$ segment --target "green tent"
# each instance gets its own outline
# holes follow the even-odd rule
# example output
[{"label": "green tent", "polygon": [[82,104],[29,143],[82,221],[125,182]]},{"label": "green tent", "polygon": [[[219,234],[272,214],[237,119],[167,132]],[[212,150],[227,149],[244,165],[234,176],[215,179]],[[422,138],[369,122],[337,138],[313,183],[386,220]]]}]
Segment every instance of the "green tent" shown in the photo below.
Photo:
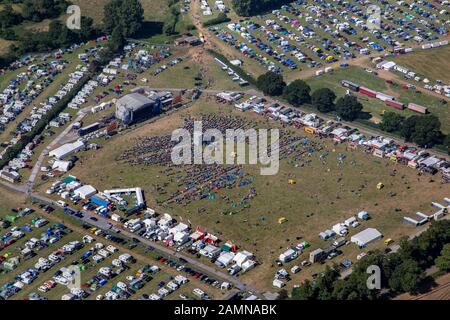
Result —
[{"label": "green tent", "polygon": [[7,215],[4,217],[5,221],[9,221],[7,222],[13,223],[17,221],[17,217],[12,215]]}]

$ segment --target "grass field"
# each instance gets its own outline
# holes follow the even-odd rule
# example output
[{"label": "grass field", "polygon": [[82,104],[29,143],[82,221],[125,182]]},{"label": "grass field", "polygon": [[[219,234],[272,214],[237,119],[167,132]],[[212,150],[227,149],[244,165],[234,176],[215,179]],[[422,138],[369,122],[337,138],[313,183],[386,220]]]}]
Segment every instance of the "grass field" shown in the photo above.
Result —
[{"label": "grass field", "polygon": [[[313,91],[319,88],[326,87],[332,89],[338,97],[345,95],[346,89],[340,85],[340,80],[348,80],[369,88],[373,90],[380,91],[393,96],[398,100],[406,104],[413,102],[427,107],[431,114],[438,116],[442,124],[442,131],[446,133],[450,133],[450,123],[446,120],[450,118],[450,110],[448,106],[441,103],[439,99],[422,93],[417,93],[413,90],[405,90],[399,85],[392,85],[388,84],[382,79],[357,67],[336,70],[332,73],[310,79],[307,82],[311,87]],[[408,110],[401,111],[387,106],[381,101],[377,99],[368,97],[361,94],[356,94],[360,101],[364,107],[363,111],[367,112],[376,119],[381,120],[381,114],[383,110],[396,112],[405,116],[417,114]]]},{"label": "grass field", "polygon": [[405,55],[401,55],[392,60],[400,65],[408,68],[413,71],[426,77],[430,80],[441,80],[445,83],[450,83],[450,65],[447,58],[450,56],[450,46],[447,45],[441,48],[426,50],[422,50]]},{"label": "grass field", "polygon": [[[91,17],[96,25],[101,25],[105,12],[104,11],[104,7],[110,0],[95,0],[91,1],[79,0],[72,0],[72,4],[80,6],[83,15]],[[141,0],[141,3],[144,9],[144,16],[146,20],[151,21],[163,21],[161,20],[167,12],[167,0]]]},{"label": "grass field", "polygon": [[[116,157],[134,144],[136,138],[167,133],[180,126],[183,114],[199,115],[203,113],[214,113],[239,116],[256,120],[254,115],[235,112],[228,106],[218,105],[204,97],[190,109],[182,111],[128,133],[119,135],[105,143],[101,154],[90,151],[79,155],[80,161],[71,173],[86,183],[91,183],[100,190],[116,186],[140,186],[145,190],[148,206],[191,220],[194,224],[217,232],[224,241],[231,240],[244,249],[254,252],[262,265],[242,277],[263,288],[268,288],[275,269],[273,262],[287,246],[298,243],[300,239],[310,241],[314,248],[325,245],[318,237],[318,233],[362,210],[370,212],[373,219],[351,233],[358,232],[367,227],[376,227],[387,237],[396,239],[415,230],[401,222],[403,216],[417,211],[430,212],[429,201],[439,200],[448,195],[448,189],[426,176],[418,176],[416,171],[390,162],[367,155],[359,151],[347,150],[345,145],[334,146],[328,141],[322,141],[329,154],[324,164],[318,158],[320,153],[313,154],[300,164],[290,158],[282,160],[279,175],[264,177],[259,175],[259,167],[245,165],[245,171],[255,179],[250,186],[228,190],[221,190],[215,200],[193,201],[186,205],[158,205],[156,200],[161,200],[153,188],[155,184],[167,184],[168,193],[177,188],[176,180],[167,177],[167,168],[155,166],[132,166],[117,163]],[[251,207],[231,216],[222,213],[233,210],[221,196],[227,196],[236,202],[249,192],[250,187],[256,187],[257,197],[251,201]],[[314,266],[293,277],[295,283],[324,266]],[[354,261],[359,250],[354,246],[344,247],[344,253]],[[347,156],[343,165],[338,165],[337,156],[340,152]],[[377,182],[383,182],[386,187],[379,192],[376,188]],[[288,222],[280,225],[277,220],[281,217],[287,218]],[[297,185],[287,185],[290,178],[297,179]],[[276,126],[262,121],[261,126]],[[368,249],[382,245],[381,241]],[[39,190],[45,190],[46,185],[42,185]],[[204,209],[203,213],[198,212],[199,208]]]},{"label": "grass field", "polygon": [[[169,36],[162,34],[162,27],[168,16],[169,12],[168,0],[140,0],[141,3],[144,10],[144,18],[145,20],[143,30],[136,36],[141,40],[148,41],[152,43],[165,43],[170,42],[179,35]],[[110,0],[96,0],[92,1],[74,0],[72,3],[80,6],[83,15],[91,17],[96,25],[101,25],[105,14],[104,7]],[[176,32],[180,33],[185,31],[187,27],[191,22],[189,15],[183,14],[185,15],[180,15],[180,19],[176,26]]]},{"label": "grass field", "polygon": [[[148,86],[152,87],[167,88],[194,88],[196,82],[195,78],[200,75],[202,76],[201,86],[209,89],[226,90],[233,90],[238,91],[243,88],[232,81],[228,74],[220,68],[218,64],[214,62],[212,57],[206,54],[201,64],[193,60],[188,52],[184,57],[185,61],[167,70],[155,77],[149,76],[145,74],[149,81]],[[150,74],[158,66],[154,66],[149,70]],[[140,75],[140,79],[144,76]]]},{"label": "grass field", "polygon": [[13,42],[3,39],[0,38],[0,56],[4,55],[8,53],[9,47]]}]

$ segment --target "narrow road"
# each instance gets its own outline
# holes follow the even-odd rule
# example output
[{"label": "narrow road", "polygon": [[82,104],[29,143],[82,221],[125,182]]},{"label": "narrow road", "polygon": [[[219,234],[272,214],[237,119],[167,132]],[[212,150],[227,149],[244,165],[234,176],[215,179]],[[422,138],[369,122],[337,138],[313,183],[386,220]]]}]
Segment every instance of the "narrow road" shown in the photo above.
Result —
[{"label": "narrow road", "polygon": [[27,185],[28,190],[32,190],[36,180],[38,174],[45,157],[61,140],[67,136],[67,135],[72,129],[74,123],[79,122],[86,116],[90,107],[82,109],[77,113],[77,117],[53,140],[49,143],[47,147],[42,151],[38,158],[38,159],[33,167],[32,171],[26,185]]},{"label": "narrow road", "polygon": [[[409,82],[403,79],[398,75],[393,72],[384,70],[377,70],[378,73],[381,78],[385,80],[392,80],[392,81],[400,83],[402,85],[407,85],[411,84],[415,86],[415,90],[420,91],[420,92],[434,97],[438,99],[446,100],[446,101],[450,102],[450,98],[444,95],[442,95],[433,91],[428,90],[418,85],[418,83]],[[444,107],[448,107],[446,106],[441,106]]]},{"label": "narrow road", "polygon": [[[93,234],[89,235],[98,241],[99,241],[107,245],[112,245],[119,248],[121,252],[127,253],[131,255],[135,258],[151,265],[155,263],[153,259],[141,254],[135,252],[110,240],[104,238],[100,236],[97,236]],[[54,222],[61,223],[80,234],[85,234],[86,232],[84,229],[73,224],[62,218],[56,217],[50,214],[46,216],[47,219]],[[169,267],[162,264],[159,267],[167,272],[171,270],[174,271]],[[229,294],[228,297],[232,296],[236,293],[236,289],[232,289]],[[224,300],[228,300],[227,296]]]},{"label": "narrow road", "polygon": [[[127,230],[115,225],[115,229],[120,231],[121,234],[129,238],[136,238],[142,243],[150,247],[159,252],[172,258],[181,258],[187,261],[187,263],[207,273],[215,276],[234,285],[238,289],[243,291],[248,290],[252,291],[255,294],[262,296],[262,292],[240,281],[236,278],[222,272],[210,266],[206,265],[199,261],[179,253],[172,249],[161,245],[132,233]],[[75,218],[86,224],[87,223],[105,231],[111,232],[113,225],[109,220],[99,215],[84,211],[83,211],[83,218]],[[0,180],[0,184],[14,191],[28,194],[33,199],[58,207],[58,204],[54,200],[36,193],[29,193],[27,189],[25,191],[23,186],[13,185]],[[77,213],[77,209],[68,207]],[[95,217],[97,221],[91,220],[92,217]]]}]

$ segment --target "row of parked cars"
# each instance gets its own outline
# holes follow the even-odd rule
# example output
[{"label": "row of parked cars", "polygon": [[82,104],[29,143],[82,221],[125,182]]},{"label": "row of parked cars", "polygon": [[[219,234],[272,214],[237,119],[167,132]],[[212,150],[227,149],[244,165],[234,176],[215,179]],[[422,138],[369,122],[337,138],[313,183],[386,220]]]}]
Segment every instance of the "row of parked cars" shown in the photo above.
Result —
[{"label": "row of parked cars", "polygon": [[[77,241],[72,241],[49,254],[47,257],[40,257],[36,263],[31,267],[22,272],[15,277],[14,280],[7,283],[0,288],[0,299],[8,300],[26,287],[25,286],[33,283],[40,275],[45,273],[58,263],[81,248],[81,244]],[[45,241],[32,238],[25,245],[25,249],[31,250],[39,248],[41,250],[46,247]],[[60,224],[54,228],[47,229],[46,236],[50,233],[53,235],[59,233],[61,238],[71,230]]]},{"label": "row of parked cars", "polygon": [[[379,23],[367,10],[365,2],[358,0],[350,2],[337,1],[326,5],[313,4],[300,0],[288,5],[284,5],[278,10],[273,10],[271,14],[259,18],[230,24],[227,27],[234,35],[218,27],[211,28],[220,39],[234,46],[245,55],[255,59],[271,71],[282,72],[278,68],[284,66],[288,69],[297,69],[295,59],[303,63],[308,62],[308,67],[320,66],[322,62],[329,63],[336,61],[338,57],[352,58],[359,54],[368,54],[372,51],[379,52],[402,45],[410,40],[417,42],[432,41],[446,33],[446,27],[444,23],[438,24],[417,18],[417,15],[423,15],[430,19],[443,18],[449,13],[443,10],[432,13],[421,9],[416,5],[403,4],[399,6],[393,5],[387,1],[380,1],[380,13],[383,17],[383,23]],[[330,37],[323,37],[326,33]],[[268,39],[265,43],[262,38]],[[292,57],[288,57],[288,52]]]},{"label": "row of parked cars", "polygon": [[[203,282],[208,285],[218,288],[223,288],[223,283],[218,280],[194,269],[188,266],[186,266],[187,262],[183,258],[179,258],[178,261],[173,259],[168,259],[159,255],[156,259],[160,262],[165,264],[170,267],[180,272],[182,271],[193,278]],[[208,297],[206,296],[205,300],[208,300]]]}]

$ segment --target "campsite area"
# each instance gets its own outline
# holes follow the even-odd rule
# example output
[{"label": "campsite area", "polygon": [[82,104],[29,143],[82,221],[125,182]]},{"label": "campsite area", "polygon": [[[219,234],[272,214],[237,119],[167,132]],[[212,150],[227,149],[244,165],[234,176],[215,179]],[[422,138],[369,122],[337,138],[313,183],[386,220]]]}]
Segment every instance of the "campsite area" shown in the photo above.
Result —
[{"label": "campsite area", "polygon": [[[261,265],[242,277],[264,288],[270,288],[271,271],[275,271],[274,261],[285,248],[302,240],[310,242],[313,248],[324,244],[317,234],[338,222],[363,210],[368,211],[372,218],[352,233],[367,227],[377,228],[386,237],[398,241],[402,236],[418,231],[402,222],[402,216],[418,211],[426,212],[430,210],[429,203],[434,199],[441,199],[446,196],[447,187],[429,176],[418,175],[417,171],[393,163],[386,159],[378,159],[359,150],[350,150],[344,145],[334,145],[327,139],[322,141],[298,130],[294,133],[324,147],[320,152],[311,150],[311,155],[305,155],[295,160],[289,157],[281,161],[279,174],[271,177],[259,176],[259,166],[244,166],[244,171],[251,179],[251,183],[242,187],[218,190],[212,197],[198,201],[193,200],[186,204],[163,204],[165,198],[180,187],[175,177],[183,175],[183,169],[175,169],[175,173],[169,175],[166,166],[130,165],[117,161],[123,152],[133,146],[140,138],[168,134],[182,125],[183,118],[188,115],[195,117],[207,114],[230,116],[256,122],[262,127],[281,127],[273,122],[260,121],[254,114],[241,113],[226,105],[217,104],[212,98],[203,97],[190,108],[168,116],[153,123],[124,132],[110,139],[106,144],[96,140],[103,148],[101,153],[90,151],[79,153],[80,162],[70,173],[86,183],[91,183],[101,190],[117,186],[142,187],[145,192],[147,204],[160,212],[167,212],[177,219],[190,220],[192,224],[219,234],[225,241],[229,240],[241,247],[253,251]],[[353,244],[343,248],[344,256],[355,262],[358,249]],[[320,265],[316,265],[295,276],[300,280],[324,267]],[[242,202],[242,198],[249,195],[254,186],[257,194],[252,200]],[[50,183],[39,185],[38,190],[44,192]],[[382,241],[370,246],[370,250],[383,246]],[[164,187],[165,193],[158,194],[156,186]],[[378,182],[384,183],[385,188],[377,190]],[[297,184],[289,185],[288,179],[295,179]],[[339,155],[345,155],[343,162],[338,159]],[[279,224],[280,218],[285,218],[286,222]],[[336,263],[343,257],[337,257]]]},{"label": "campsite area", "polygon": [[[23,278],[26,285],[22,290],[13,296],[14,299],[28,299],[31,293],[36,293],[51,300],[59,300],[70,291],[65,285],[54,283],[45,291],[39,289],[42,285],[51,284],[52,276],[57,270],[74,264],[80,266],[82,288],[87,294],[84,299],[94,300],[99,296],[104,296],[109,291],[120,292],[117,288],[118,283],[130,283],[144,273],[148,275],[144,283],[139,283],[134,287],[130,285],[128,292],[123,296],[133,299],[137,299],[155,294],[178,275],[186,276],[187,283],[181,285],[177,292],[169,292],[166,299],[181,299],[180,296],[192,299],[201,299],[193,293],[193,289],[198,288],[204,292],[212,299],[217,299],[225,293],[179,271],[160,261],[156,253],[148,251],[146,247],[140,244],[129,247],[126,241],[118,244],[111,240],[105,239],[105,233],[94,233],[94,228],[88,228],[81,223],[66,215],[58,208],[50,214],[46,213],[38,206],[38,202],[31,202],[24,197],[20,197],[2,187],[0,191],[2,198],[0,205],[0,219],[7,221],[15,215],[14,210],[29,208],[33,210],[31,214],[12,220],[10,227],[16,227],[24,232],[24,236],[1,250],[0,255],[3,261],[18,258],[17,263],[11,269],[7,269],[7,264],[3,265],[1,270],[0,291],[8,287],[7,285],[13,283],[15,278],[26,274],[29,270],[33,269],[40,259],[50,255],[61,247],[75,241],[82,243],[84,247],[65,255],[51,267],[50,271],[30,277],[32,281],[27,284],[28,278]],[[124,263],[122,272],[106,281],[98,278],[105,279],[103,271],[109,268],[114,269],[112,261],[124,253],[132,255],[136,261]],[[24,255],[22,250],[31,239],[44,236],[58,238],[40,249],[33,248],[39,255]],[[98,254],[101,244],[119,249],[98,261],[90,255],[85,254],[93,247]],[[45,225],[37,227],[39,219],[48,220]],[[158,266],[154,271],[149,271],[149,266]]]}]

